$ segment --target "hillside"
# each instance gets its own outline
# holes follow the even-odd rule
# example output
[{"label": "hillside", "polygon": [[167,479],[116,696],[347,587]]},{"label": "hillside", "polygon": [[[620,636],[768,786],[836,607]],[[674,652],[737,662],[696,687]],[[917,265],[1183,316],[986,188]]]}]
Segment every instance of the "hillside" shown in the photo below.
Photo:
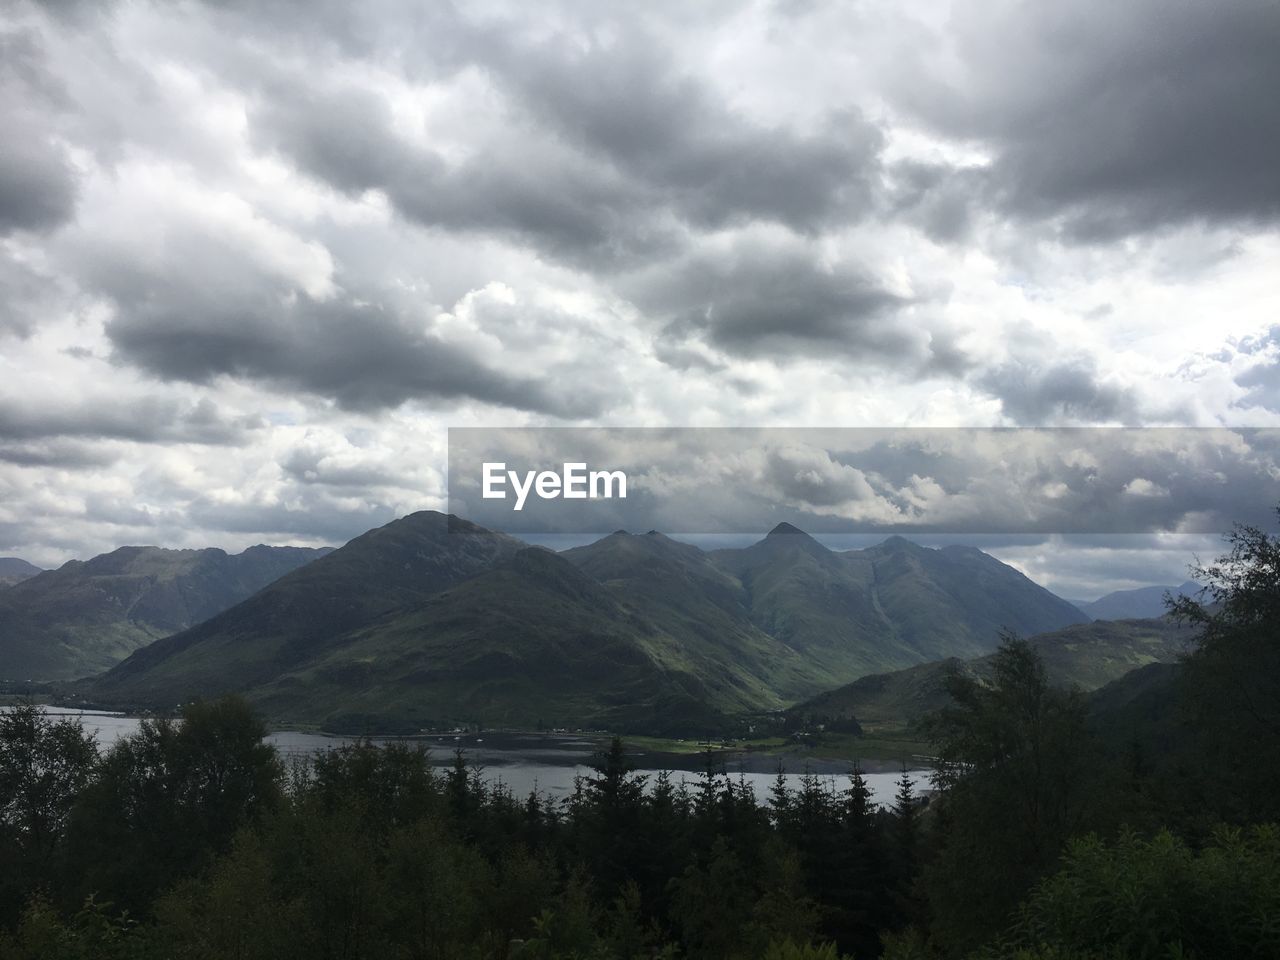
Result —
[{"label": "hillside", "polygon": [[1092,602],[1080,602],[1075,605],[1083,612],[1095,620],[1109,620],[1161,617],[1166,611],[1164,599],[1166,594],[1196,596],[1202,587],[1193,581],[1187,581],[1177,586],[1155,586],[1112,592]]},{"label": "hillside", "polygon": [[[1164,618],[1120,621],[1095,621],[1028,638],[1043,659],[1049,680],[1057,685],[1073,685],[1085,691],[1097,690],[1148,665],[1173,663],[1195,635],[1192,629]],[[950,670],[961,670],[982,678],[989,672],[990,655],[966,660],[952,658],[862,678],[797,705],[790,712],[799,716],[840,718],[854,716],[867,731],[909,727],[924,714],[945,705],[948,699],[942,684]]]},{"label": "hillside", "polygon": [[149,546],[126,546],[87,561],[71,561],[56,570],[43,571],[0,592],[0,678],[48,680],[73,678],[105,670],[148,643],[191,626],[235,604],[285,574],[325,554],[326,550],[258,545],[233,556],[217,548],[198,550],[172,550]]},{"label": "hillside", "polygon": [[13,557],[0,557],[0,589],[20,582],[43,572],[42,568],[36,566],[22,559]]},{"label": "hillside", "polygon": [[322,654],[252,693],[267,712],[313,720],[330,729],[410,729],[459,721],[511,726],[579,726],[659,733],[713,728],[722,715],[783,705],[768,685],[775,669],[786,670],[789,651],[765,637],[748,646],[738,637],[701,636],[691,631],[677,631],[628,607],[609,586],[592,579],[567,560],[547,551],[530,548],[488,571],[405,612],[335,640]]},{"label": "hillside", "polygon": [[368,532],[208,620],[138,651],[91,686],[95,696],[123,702],[145,704],[171,703],[191,696],[232,690],[245,691],[271,681],[322,652],[332,641],[455,585],[510,557],[525,546],[520,541],[461,522],[453,531],[444,515],[424,510]]},{"label": "hillside", "polygon": [[753,623],[803,654],[832,679],[853,678],[953,656],[972,657],[993,651],[1003,628],[1030,635],[1087,620],[1080,611],[1003,563],[975,548],[954,546],[933,550],[896,536],[868,549],[836,553],[790,525],[782,524],[760,542],[744,549],[714,551],[710,556],[718,566],[738,579]]}]

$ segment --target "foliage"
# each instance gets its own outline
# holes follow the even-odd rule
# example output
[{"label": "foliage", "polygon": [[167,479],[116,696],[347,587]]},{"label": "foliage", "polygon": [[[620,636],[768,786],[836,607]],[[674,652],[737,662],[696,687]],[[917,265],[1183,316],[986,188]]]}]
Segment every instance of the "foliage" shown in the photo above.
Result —
[{"label": "foliage", "polygon": [[1198,852],[1165,831],[1148,840],[1127,832],[1110,844],[1093,835],[1073,842],[1058,873],[1037,885],[999,945],[981,954],[990,958],[1010,956],[1015,949],[1041,951],[1035,956],[1119,956],[1136,960],[1163,960],[1170,957],[1193,957],[1206,960],[1280,956],[1280,828],[1263,826],[1246,830],[1219,828],[1208,847]]},{"label": "foliage", "polygon": [[1227,771],[1228,788],[1215,795],[1213,803],[1237,823],[1280,818],[1280,614],[1280,538],[1250,526],[1237,526],[1227,537],[1230,553],[1192,571],[1195,579],[1207,585],[1205,597],[1170,599],[1171,611],[1199,630],[1198,643],[1184,662],[1184,701],[1204,754],[1213,757],[1216,769]]},{"label": "foliage", "polygon": [[1029,886],[1053,866],[1068,838],[1097,826],[1106,811],[1102,806],[1104,762],[1087,733],[1083,700],[1077,693],[1050,686],[1037,652],[1025,641],[1009,635],[993,659],[991,680],[986,683],[966,673],[954,673],[947,684],[953,704],[931,715],[925,726],[936,743],[941,763],[934,779],[942,794],[937,849],[923,876],[930,909],[933,940],[951,950],[975,947],[1002,924]]},{"label": "foliage", "polygon": [[97,756],[96,744],[75,719],[54,719],[37,706],[27,703],[0,712],[0,850],[6,868],[0,876],[0,922],[12,920],[22,905],[23,892],[52,879],[54,866],[53,859],[64,835],[71,808],[90,778]]}]

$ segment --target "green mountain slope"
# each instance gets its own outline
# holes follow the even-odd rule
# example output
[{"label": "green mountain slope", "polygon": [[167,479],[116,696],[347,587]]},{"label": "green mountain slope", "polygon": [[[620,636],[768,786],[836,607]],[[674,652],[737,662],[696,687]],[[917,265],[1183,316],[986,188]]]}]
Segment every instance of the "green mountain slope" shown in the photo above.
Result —
[{"label": "green mountain slope", "polygon": [[95,697],[144,704],[171,703],[193,695],[247,689],[270,681],[311,658],[336,638],[430,597],[510,557],[525,546],[518,540],[458,521],[452,530],[444,514],[427,511],[409,515],[366,533],[320,559],[280,579],[249,598],[202,623],[141,649],[93,684]]},{"label": "green mountain slope", "polygon": [[471,720],[488,725],[602,727],[659,733],[713,726],[721,715],[782,706],[769,687],[770,655],[785,661],[786,650],[754,649],[731,638],[700,638],[695,633],[671,631],[659,620],[634,611],[610,586],[592,579],[571,562],[548,551],[529,549],[491,570],[406,611],[338,639],[320,655],[250,694],[270,713],[320,722],[329,729],[395,729]]},{"label": "green mountain slope", "polygon": [[44,571],[39,567],[19,558],[11,557],[0,557],[0,589],[10,586],[32,577]]},{"label": "green mountain slope", "polygon": [[[1166,618],[1117,621],[1096,621],[1034,636],[1028,639],[1043,658],[1050,681],[1062,685],[1074,685],[1085,691],[1096,690],[1151,664],[1171,664],[1186,648],[1195,632]],[[868,676],[794,706],[791,712],[801,716],[842,718],[855,717],[867,730],[904,728],[925,714],[948,703],[942,684],[950,670],[957,669],[982,678],[989,672],[990,655],[966,660],[955,658],[931,662],[888,673]]]},{"label": "green mountain slope", "polygon": [[830,681],[822,665],[761,629],[751,618],[747,594],[738,580],[721,569],[701,550],[654,532],[638,537],[620,531],[593,544],[564,552],[563,557],[606,587],[619,607],[650,626],[650,630],[680,641],[667,657],[679,656],[685,669],[713,676],[732,676],[739,672],[758,678],[750,709],[769,709],[808,694]]},{"label": "green mountain slope", "polygon": [[232,556],[219,549],[171,550],[154,547],[125,547],[86,561],[71,561],[56,570],[41,572],[0,592],[0,678],[51,680],[82,676],[106,669],[144,645],[197,623],[235,604],[277,578],[321,556],[326,550],[258,545]]},{"label": "green mountain slope", "polygon": [[993,651],[1003,628],[1030,635],[1087,620],[1080,611],[991,556],[971,547],[926,548],[896,536],[865,550],[836,553],[785,523],[760,542],[742,550],[724,550],[711,553],[712,560],[742,584],[752,619],[763,630],[801,652],[836,682],[951,656],[971,657]]}]

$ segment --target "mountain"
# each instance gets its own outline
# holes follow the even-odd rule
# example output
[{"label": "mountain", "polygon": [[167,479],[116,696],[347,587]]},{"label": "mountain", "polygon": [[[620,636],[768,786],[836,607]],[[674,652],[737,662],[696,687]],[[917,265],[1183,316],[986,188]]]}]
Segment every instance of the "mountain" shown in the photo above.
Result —
[{"label": "mountain", "polygon": [[[1194,629],[1166,618],[1115,621],[1098,621],[1032,636],[1028,639],[1043,659],[1049,680],[1056,685],[1073,685],[1085,691],[1097,690],[1149,665],[1174,663],[1194,636]],[[966,660],[950,658],[883,674],[867,676],[793,707],[790,712],[800,716],[842,718],[855,717],[865,730],[906,728],[926,713],[946,705],[948,698],[942,684],[949,672],[956,669],[980,678],[990,674],[991,655]]]},{"label": "mountain", "polygon": [[1097,620],[1111,620],[1159,617],[1165,613],[1164,595],[1169,594],[1174,596],[1185,595],[1194,597],[1202,590],[1201,585],[1193,581],[1187,581],[1177,586],[1155,586],[1112,592],[1092,602],[1079,602],[1075,605],[1091,618]]},{"label": "mountain", "polygon": [[[144,704],[172,703],[196,694],[245,693],[270,716],[346,731],[405,730],[464,721],[513,726],[587,726],[662,731],[710,728],[725,714],[783,707],[778,690],[812,690],[819,676],[795,651],[756,629],[734,605],[735,584],[697,549],[654,534],[638,537],[620,533],[562,556],[471,526],[469,535],[432,535],[446,517],[418,515],[369,534],[208,622],[139,652],[93,685],[93,697]],[[415,577],[409,596],[378,576],[379,594],[368,593],[367,563],[386,556],[388,535],[399,523],[423,538],[418,545],[446,575],[439,583]],[[363,609],[329,611],[298,628],[297,617],[327,597],[366,596]],[[343,582],[354,571],[359,583]]]},{"label": "mountain", "polygon": [[1003,628],[1030,635],[1087,620],[1080,611],[1003,563],[973,547],[953,546],[933,550],[896,536],[868,549],[836,553],[790,525],[782,524],[760,542],[744,549],[715,551],[710,555],[715,564],[739,580],[753,623],[801,653],[833,680],[848,679],[951,656],[970,657],[994,651]]},{"label": "mountain", "polygon": [[737,579],[715,564],[705,552],[652,531],[639,537],[620,531],[595,543],[565,551],[563,557],[606,587],[620,606],[664,635],[678,640],[691,669],[725,677],[741,670],[757,678],[756,709],[777,707],[822,686],[827,675],[821,666],[759,627],[752,619],[747,594]]},{"label": "mountain", "polygon": [[0,589],[17,583],[30,578],[42,572],[42,568],[37,567],[20,558],[6,557],[0,557]]},{"label": "mountain", "polygon": [[620,593],[592,578],[564,557],[537,548],[524,550],[490,570],[401,613],[342,636],[320,654],[252,692],[265,710],[282,715],[307,717],[331,729],[412,729],[461,721],[510,726],[577,726],[657,733],[714,728],[723,715],[783,705],[768,685],[775,669],[785,672],[794,654],[765,636],[746,644],[741,637],[677,631],[631,607]]},{"label": "mountain", "polygon": [[127,546],[84,562],[72,560],[55,570],[43,571],[0,592],[0,678],[49,680],[74,678],[107,669],[144,645],[197,623],[244,599],[272,581],[326,553],[326,549],[258,546],[232,556],[219,549],[173,550],[150,546]]},{"label": "mountain", "polygon": [[251,690],[318,656],[347,632],[362,628],[424,600],[512,557],[527,545],[515,539],[430,511],[412,514],[361,535],[340,548],[278,580],[243,601],[197,625],[137,651],[91,686],[95,696],[145,704],[171,703],[198,694]]},{"label": "mountain", "polygon": [[275,719],[345,730],[413,729],[461,720],[503,725],[607,726],[637,730],[706,728],[724,714],[773,710],[872,669],[904,666],[955,651],[970,655],[994,650],[1001,627],[1061,626],[1083,616],[1012,569],[976,550],[930,550],[897,538],[870,550],[836,554],[794,528],[782,526],[751,548],[707,553],[659,534],[617,533],[558,555],[438,514],[423,512],[370,532],[207,621],[139,651],[87,688],[93,698],[118,704],[165,705],[197,695],[243,692]]}]

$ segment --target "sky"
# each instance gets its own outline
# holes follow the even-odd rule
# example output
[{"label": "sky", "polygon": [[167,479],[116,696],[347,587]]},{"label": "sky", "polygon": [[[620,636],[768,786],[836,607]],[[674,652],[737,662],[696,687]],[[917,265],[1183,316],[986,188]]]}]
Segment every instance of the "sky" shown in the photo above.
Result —
[{"label": "sky", "polygon": [[[376,2],[63,3],[0,7],[0,552],[48,566],[134,543],[236,549],[254,543],[336,544],[406,512],[446,506],[446,428],[470,426],[821,427],[1280,426],[1280,6],[1272,0],[849,2]],[[990,545],[991,551],[1068,596],[1183,578],[1192,550],[1212,556],[1217,538],[1171,532],[1105,546],[1052,537]]]}]

